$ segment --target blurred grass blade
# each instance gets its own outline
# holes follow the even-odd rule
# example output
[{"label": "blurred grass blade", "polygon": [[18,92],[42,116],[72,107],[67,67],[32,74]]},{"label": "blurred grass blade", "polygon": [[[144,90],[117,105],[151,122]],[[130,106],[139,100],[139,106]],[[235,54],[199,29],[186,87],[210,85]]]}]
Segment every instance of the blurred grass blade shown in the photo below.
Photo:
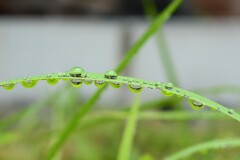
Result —
[{"label": "blurred grass blade", "polygon": [[[166,77],[168,82],[172,82],[173,83],[177,86],[179,86],[179,82],[177,77],[177,73],[174,67],[174,62],[173,64],[170,52],[164,33],[162,29],[160,29],[156,34],[156,36],[155,36],[161,59],[165,71]],[[153,0],[142,0],[142,4],[143,8],[144,9],[146,14],[149,18],[151,20],[153,20],[157,15],[157,9],[155,4]]]},{"label": "blurred grass blade", "polygon": [[212,149],[219,149],[235,147],[240,147],[240,139],[227,139],[223,140],[216,140],[199,144],[192,146],[189,147],[170,156],[165,158],[164,160],[172,160],[187,159],[185,158],[193,154],[198,152],[205,151]]},{"label": "blurred grass blade", "polygon": [[123,135],[120,146],[118,154],[117,160],[129,160],[130,158],[131,151],[133,140],[135,133],[137,122],[138,116],[138,112],[140,104],[140,102],[139,104],[140,99],[139,95],[136,95],[136,97],[130,111],[127,122]]},{"label": "blurred grass blade", "polygon": [[[182,1],[183,0],[175,0],[160,14],[159,14],[144,34],[140,37],[129,51],[128,51],[119,64],[116,68],[115,71],[119,73],[123,71],[126,66],[128,65],[131,60],[143,46],[150,37],[168,20],[170,16],[178,7]],[[107,87],[107,85],[102,88],[96,91],[83,106],[81,106],[74,116],[70,120],[64,128],[63,130],[56,141],[52,146],[49,151],[47,157],[48,160],[51,160],[63,144],[64,142],[69,136],[76,128],[81,118],[90,110],[92,106],[99,98],[103,92]]]},{"label": "blurred grass blade", "polygon": [[178,7],[182,1],[183,0],[173,0],[173,1],[170,5],[165,8],[163,12],[162,12],[158,15],[156,17],[145,33],[138,39],[131,49],[127,52],[125,57],[122,60],[115,70],[119,73],[120,72],[122,71],[136,53],[138,53],[138,52],[149,38],[160,29],[163,25],[170,17],[173,13]]}]

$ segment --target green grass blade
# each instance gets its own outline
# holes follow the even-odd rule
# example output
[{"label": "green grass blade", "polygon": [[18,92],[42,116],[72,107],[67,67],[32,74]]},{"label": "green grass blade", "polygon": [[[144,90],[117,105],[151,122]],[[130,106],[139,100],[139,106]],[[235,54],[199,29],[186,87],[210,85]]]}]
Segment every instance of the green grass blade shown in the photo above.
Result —
[{"label": "green grass blade", "polygon": [[135,54],[139,53],[138,52],[149,38],[160,29],[163,25],[169,18],[172,14],[178,7],[182,1],[183,0],[173,0],[173,2],[168,6],[167,7],[163,12],[159,14],[149,27],[145,33],[139,38],[131,49],[127,52],[125,57],[124,57],[120,63],[116,68],[115,71],[119,73],[119,72],[123,71],[123,70]]},{"label": "green grass blade", "polygon": [[187,159],[185,158],[195,153],[212,149],[218,149],[234,147],[239,147],[240,145],[240,139],[226,139],[224,140],[216,140],[199,144],[192,146],[189,147],[185,149],[167,157],[163,160],[172,160]]},{"label": "green grass blade", "polygon": [[[124,57],[120,63],[116,68],[115,71],[119,73],[120,72],[125,68],[130,61],[137,53],[140,49],[151,36],[167,21],[171,14],[175,11],[182,1],[180,0],[174,0],[153,22],[152,24],[139,40],[135,43],[131,49],[127,52],[125,57]],[[84,115],[86,113],[90,110],[92,106],[99,98],[102,93],[106,88],[106,86],[94,93],[86,103],[78,110],[76,114],[69,122],[63,130],[56,142],[53,144],[48,153],[47,158],[49,160],[51,160],[60,148],[64,142],[74,130],[77,126],[80,120]]]},{"label": "green grass blade", "polygon": [[131,151],[133,140],[135,133],[137,123],[138,115],[139,105],[140,107],[139,100],[139,96],[137,95],[133,105],[131,108],[128,118],[127,122],[123,135],[120,146],[118,154],[117,160],[129,160],[130,158]]},{"label": "green grass blade", "polygon": [[[170,52],[164,33],[162,29],[160,29],[156,34],[155,39],[156,37],[156,42],[158,47],[162,63],[165,71],[166,77],[168,82],[171,82],[178,86],[179,86],[179,81],[177,77],[177,73],[174,67],[174,64],[173,64]],[[142,5],[144,9],[147,16],[152,20],[157,16],[157,9],[155,4],[153,0],[142,0]]]}]

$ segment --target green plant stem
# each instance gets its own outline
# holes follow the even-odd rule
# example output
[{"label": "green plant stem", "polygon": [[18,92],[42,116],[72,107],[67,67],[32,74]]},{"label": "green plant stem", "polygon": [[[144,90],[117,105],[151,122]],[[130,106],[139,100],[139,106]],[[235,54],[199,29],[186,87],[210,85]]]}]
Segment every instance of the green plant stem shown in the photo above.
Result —
[{"label": "green plant stem", "polygon": [[240,146],[240,139],[225,139],[223,140],[216,140],[199,144],[192,146],[189,147],[185,149],[167,157],[163,160],[172,160],[187,159],[185,158],[193,154],[201,151],[205,151],[211,149],[219,149],[223,148],[238,147]]},{"label": "green plant stem", "polygon": [[[160,55],[165,72],[167,79],[168,82],[172,82],[173,83],[177,86],[180,86],[179,83],[177,76],[177,74],[173,64],[169,48],[163,31],[161,28],[156,34],[156,40]],[[145,11],[146,15],[148,15],[149,19],[152,20],[157,16],[157,10],[156,5],[155,5],[153,0],[142,0],[143,7]]]},{"label": "green plant stem", "polygon": [[137,95],[133,105],[131,108],[128,118],[126,126],[124,131],[123,136],[121,141],[119,150],[117,160],[129,160],[130,158],[131,151],[133,140],[135,133],[137,123],[138,115],[140,97]]},{"label": "green plant stem", "polygon": [[159,14],[149,27],[145,33],[139,38],[131,49],[127,52],[125,57],[124,57],[120,63],[116,68],[115,71],[119,73],[126,67],[129,62],[138,52],[149,38],[160,29],[163,25],[169,18],[171,15],[178,7],[182,1],[183,0],[173,0],[173,1],[163,12]]},{"label": "green plant stem", "polygon": [[[147,30],[126,54],[126,55],[122,60],[118,66],[116,67],[115,71],[119,73],[126,67],[132,58],[136,55],[139,50],[150,37],[163,25],[165,21],[167,21],[170,15],[175,11],[182,1],[183,0],[174,0],[153,22]],[[99,98],[102,93],[106,88],[106,86],[105,86],[94,93],[84,105],[80,108],[69,122],[64,128],[59,137],[53,145],[51,146],[46,159],[50,160],[54,157],[64,142],[74,130],[77,126],[80,120],[84,115],[86,113],[90,110],[92,106]]]}]

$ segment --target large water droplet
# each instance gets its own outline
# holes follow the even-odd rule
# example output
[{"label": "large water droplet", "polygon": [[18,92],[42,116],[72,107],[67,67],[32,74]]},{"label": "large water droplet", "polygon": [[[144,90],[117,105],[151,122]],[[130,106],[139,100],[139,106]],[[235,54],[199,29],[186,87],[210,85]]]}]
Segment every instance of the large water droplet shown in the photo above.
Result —
[{"label": "large water droplet", "polygon": [[86,85],[91,85],[93,81],[90,79],[85,79],[84,82]]},{"label": "large water droplet", "polygon": [[113,88],[120,88],[122,85],[122,83],[117,82],[113,82],[111,83],[110,83]]},{"label": "large water droplet", "polygon": [[174,86],[172,83],[167,83],[165,86],[166,89],[168,90],[172,90]]},{"label": "large water droplet", "polygon": [[54,85],[58,83],[58,79],[56,78],[50,78],[46,79],[47,83],[51,85]]},{"label": "large water droplet", "polygon": [[94,83],[96,87],[101,88],[105,86],[106,82],[102,80],[95,80]]},{"label": "large water droplet", "polygon": [[79,88],[82,84],[82,80],[78,79],[72,79],[71,81],[71,85],[76,88]]},{"label": "large water droplet", "polygon": [[173,93],[169,91],[172,90],[174,86],[173,85],[172,83],[168,83],[166,84],[165,85],[165,89],[162,89],[161,91],[163,95],[168,96],[172,96],[173,94]]},{"label": "large water droplet", "polygon": [[106,72],[105,71],[104,77],[108,79],[117,79],[117,73],[115,71],[111,70]]},{"label": "large water droplet", "polygon": [[189,100],[190,106],[195,110],[199,110],[203,108],[204,106],[205,105],[200,102],[190,99]]},{"label": "large water droplet", "polygon": [[36,86],[37,82],[37,80],[27,80],[27,79],[23,81],[22,80],[21,84],[23,87],[28,88],[34,88],[32,87]]},{"label": "large water droplet", "polygon": [[143,87],[141,85],[137,84],[129,84],[128,87],[130,91],[134,93],[138,93],[142,91],[143,89]]},{"label": "large water droplet", "polygon": [[79,67],[75,67],[71,69],[69,73],[70,73],[70,76],[75,77],[80,77],[85,78],[87,76],[83,68]]},{"label": "large water droplet", "polygon": [[16,83],[8,83],[10,84],[6,84],[2,86],[5,90],[12,90],[14,88],[15,84]]}]

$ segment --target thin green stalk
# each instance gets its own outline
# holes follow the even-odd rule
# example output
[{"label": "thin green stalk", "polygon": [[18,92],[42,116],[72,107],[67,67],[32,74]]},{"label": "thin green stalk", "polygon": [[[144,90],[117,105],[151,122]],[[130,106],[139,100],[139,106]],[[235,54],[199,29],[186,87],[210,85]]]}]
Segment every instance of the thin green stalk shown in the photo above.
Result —
[{"label": "thin green stalk", "polygon": [[[176,71],[173,64],[169,48],[163,31],[162,28],[156,33],[156,40],[160,55],[165,72],[166,76],[168,82],[172,82],[173,83],[177,86],[179,86],[179,82],[178,80]],[[155,5],[153,0],[142,0],[143,7],[150,20],[153,20],[157,15],[157,10],[156,5]]]},{"label": "thin green stalk", "polygon": [[224,148],[239,147],[240,145],[240,139],[225,139],[223,140],[216,140],[199,144],[192,146],[189,147],[185,149],[167,157],[163,160],[174,160],[187,159],[185,158],[193,154],[198,152],[205,151],[212,149],[219,149]]},{"label": "thin green stalk", "polygon": [[[116,67],[115,71],[119,73],[123,71],[130,61],[137,53],[140,49],[151,36],[167,21],[171,14],[175,11],[182,1],[183,0],[174,0],[153,22],[147,30],[126,54],[126,56],[121,60],[120,64]],[[47,158],[49,160],[51,160],[56,154],[60,148],[69,136],[76,128],[79,122],[84,115],[90,110],[92,106],[100,97],[101,93],[106,89],[106,85],[104,87],[95,92],[83,106],[77,111],[76,110],[76,114],[69,122],[64,128],[56,142],[53,144],[48,153]]]},{"label": "thin green stalk", "polygon": [[133,140],[135,133],[137,123],[138,115],[139,105],[140,107],[139,98],[141,98],[137,95],[135,99],[132,107],[131,108],[128,118],[126,126],[124,131],[123,136],[121,141],[119,150],[117,160],[129,160],[130,158],[131,151]]},{"label": "thin green stalk", "polygon": [[131,60],[138,52],[149,38],[161,28],[165,22],[169,19],[172,14],[178,7],[182,1],[183,0],[173,0],[173,1],[163,12],[156,16],[156,20],[155,18],[152,23],[144,34],[139,38],[131,49],[127,52],[125,57],[124,57],[120,63],[116,68],[115,71],[119,73],[124,69]]}]

